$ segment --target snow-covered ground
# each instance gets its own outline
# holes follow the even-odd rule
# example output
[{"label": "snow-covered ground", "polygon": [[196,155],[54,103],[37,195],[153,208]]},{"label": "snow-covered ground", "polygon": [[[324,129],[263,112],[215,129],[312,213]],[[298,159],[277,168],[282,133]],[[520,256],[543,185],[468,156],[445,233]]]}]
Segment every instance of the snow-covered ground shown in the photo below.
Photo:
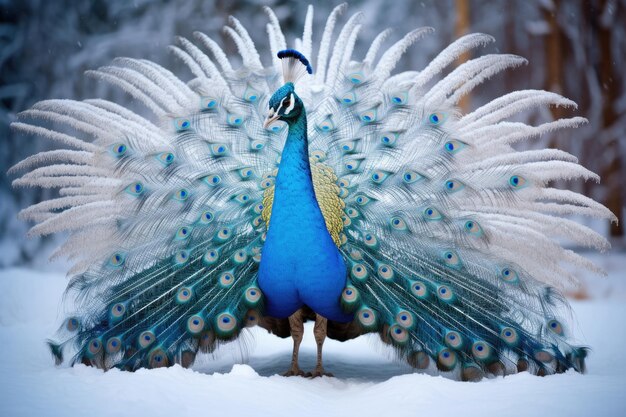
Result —
[{"label": "snow-covered ground", "polygon": [[[44,342],[56,329],[60,321],[59,304],[66,282],[64,274],[15,269],[0,270],[0,416],[124,416],[133,414],[155,416],[351,416],[444,416],[464,414],[470,416],[626,416],[626,361],[622,355],[626,342],[626,326],[620,321],[626,319],[626,253],[596,257],[596,261],[609,270],[609,278],[585,282],[592,299],[572,303],[579,326],[579,340],[592,347],[587,376],[573,372],[542,378],[525,373],[473,383],[456,382],[444,378],[414,373],[410,367],[394,362],[389,352],[373,339],[362,338],[344,343],[328,341],[325,346],[325,366],[337,377],[312,379],[282,377],[277,375],[288,368],[292,343],[257,331],[245,343],[247,355],[243,354],[241,344],[225,346],[216,357],[203,357],[192,369],[174,368],[140,371],[132,373],[115,370],[106,372],[83,366],[56,368]],[[301,352],[301,364],[304,369],[313,369],[315,352],[312,330],[309,325]]]}]

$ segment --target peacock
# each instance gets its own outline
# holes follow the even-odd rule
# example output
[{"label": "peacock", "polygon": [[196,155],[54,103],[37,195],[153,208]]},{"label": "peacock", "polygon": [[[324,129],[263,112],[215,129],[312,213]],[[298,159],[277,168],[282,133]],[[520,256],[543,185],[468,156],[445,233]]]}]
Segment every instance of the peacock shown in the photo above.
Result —
[{"label": "peacock", "polygon": [[[575,103],[555,93],[537,90],[512,91],[464,115],[458,106],[460,99],[494,74],[527,63],[521,56],[488,53],[455,66],[460,56],[495,41],[487,34],[467,34],[446,47],[422,71],[393,72],[408,47],[435,31],[428,27],[415,29],[385,49],[390,30],[380,32],[361,61],[352,57],[363,13],[355,14],[338,27],[345,3],[329,13],[313,65],[313,6],[308,6],[302,37],[289,49],[276,15],[268,8],[269,65],[264,64],[250,34],[234,16],[224,30],[237,47],[241,65],[236,68],[219,44],[201,32],[194,33],[196,43],[181,37],[171,50],[194,75],[187,83],[157,63],[124,57],[87,74],[121,88],[145,107],[145,117],[105,99],[43,100],[20,114],[12,129],[54,141],[61,147],[28,157],[10,170],[23,173],[12,185],[58,189],[58,196],[21,210],[20,218],[34,222],[31,235],[68,234],[53,256],[70,259],[67,315],[48,345],[56,362],[129,370],[193,364],[197,354],[211,352],[258,325],[279,337],[293,339],[293,359],[285,375],[325,376],[321,351],[326,337],[343,341],[374,332],[413,368],[467,381],[525,371],[544,376],[572,369],[584,373],[588,348],[574,343],[567,302],[559,290],[576,280],[571,267],[603,272],[587,259],[561,245],[565,241],[603,251],[610,247],[603,237],[572,218],[586,216],[617,221],[606,207],[576,192],[554,186],[572,178],[600,181],[597,175],[579,165],[576,156],[557,149],[515,150],[516,144],[559,129],[575,128],[587,122],[583,117],[569,117],[534,126],[510,119],[536,106],[576,107]],[[306,320],[313,321],[318,365],[307,374],[299,367],[298,354]]]}]

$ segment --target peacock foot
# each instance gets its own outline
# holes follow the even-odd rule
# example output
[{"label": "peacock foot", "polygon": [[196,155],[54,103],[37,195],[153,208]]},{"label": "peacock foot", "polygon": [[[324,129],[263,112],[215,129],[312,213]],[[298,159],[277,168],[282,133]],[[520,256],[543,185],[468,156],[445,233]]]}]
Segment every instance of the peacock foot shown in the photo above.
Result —
[{"label": "peacock foot", "polygon": [[330,377],[334,377],[333,373],[325,372],[323,367],[316,367],[316,368],[313,372],[309,372],[307,373],[307,377],[313,378],[325,376]]},{"label": "peacock foot", "polygon": [[293,367],[281,375],[286,377],[295,376],[303,376],[301,377],[309,376],[302,371],[302,370],[297,367]]}]

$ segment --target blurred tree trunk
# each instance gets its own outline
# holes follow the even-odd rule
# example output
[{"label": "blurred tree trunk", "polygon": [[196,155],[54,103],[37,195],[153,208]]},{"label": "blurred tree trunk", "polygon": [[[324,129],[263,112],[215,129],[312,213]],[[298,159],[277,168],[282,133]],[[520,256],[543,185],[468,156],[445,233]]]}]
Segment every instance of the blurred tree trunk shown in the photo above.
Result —
[{"label": "blurred tree trunk", "polygon": [[[563,94],[563,87],[562,83],[563,77],[563,62],[565,58],[564,54],[561,29],[557,20],[557,17],[559,12],[560,0],[555,0],[540,7],[545,20],[549,27],[549,32],[546,37],[545,42],[546,78],[544,87],[547,91],[551,91],[559,94]],[[559,119],[563,117],[563,107],[552,107],[551,112],[554,119]],[[554,138],[550,145],[555,147]]]},{"label": "blurred tree trunk", "polygon": [[[609,5],[607,0],[600,0],[595,12],[591,14],[596,21],[596,27],[600,53],[598,68],[599,83],[602,89],[603,100],[602,129],[613,136],[607,138],[606,147],[604,154],[610,158],[602,175],[607,182],[608,190],[606,205],[616,216],[621,217],[624,203],[623,181],[625,177],[620,152],[619,139],[614,132],[613,126],[618,120],[618,115],[615,106],[618,99],[619,88],[614,71],[614,61],[612,47],[612,28],[608,22],[603,21],[603,14]],[[624,236],[623,222],[611,224],[611,236],[618,237]]]},{"label": "blurred tree trunk", "polygon": [[[470,29],[470,9],[469,0],[455,0],[456,15],[455,28],[455,39],[467,34]],[[459,102],[459,106],[462,112],[463,113],[467,113],[470,106],[470,97],[469,94],[462,97]],[[456,62],[457,66],[462,64],[470,59],[470,52],[465,52],[459,56]]]}]

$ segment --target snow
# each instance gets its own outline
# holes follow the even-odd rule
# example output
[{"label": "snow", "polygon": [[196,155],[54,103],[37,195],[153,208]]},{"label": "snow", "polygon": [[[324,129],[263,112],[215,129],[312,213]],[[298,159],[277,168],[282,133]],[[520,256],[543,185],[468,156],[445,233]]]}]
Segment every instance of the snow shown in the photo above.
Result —
[{"label": "snow", "polygon": [[[258,329],[242,344],[226,345],[215,357],[207,356],[200,358],[192,370],[176,366],[168,369],[142,370],[133,373],[114,370],[106,372],[81,365],[56,368],[44,342],[56,330],[61,318],[59,305],[66,282],[64,274],[20,269],[0,269],[0,416],[102,416],[140,414],[155,416],[217,415],[228,416],[376,416],[459,415],[508,416],[548,415],[553,416],[626,416],[626,362],[620,354],[626,344],[626,327],[618,322],[626,316],[623,268],[626,264],[626,254],[596,259],[610,270],[604,286],[621,295],[574,302],[573,307],[581,332],[578,339],[593,348],[588,364],[589,373],[583,376],[574,372],[542,378],[524,373],[472,383],[457,382],[440,377],[414,373],[410,367],[396,362],[388,350],[370,337],[342,343],[328,340],[325,345],[325,366],[336,378],[287,378],[277,375],[288,368],[291,351],[291,340],[278,339]],[[307,370],[312,369],[316,357],[311,325],[308,325],[301,352],[301,366]]]}]

